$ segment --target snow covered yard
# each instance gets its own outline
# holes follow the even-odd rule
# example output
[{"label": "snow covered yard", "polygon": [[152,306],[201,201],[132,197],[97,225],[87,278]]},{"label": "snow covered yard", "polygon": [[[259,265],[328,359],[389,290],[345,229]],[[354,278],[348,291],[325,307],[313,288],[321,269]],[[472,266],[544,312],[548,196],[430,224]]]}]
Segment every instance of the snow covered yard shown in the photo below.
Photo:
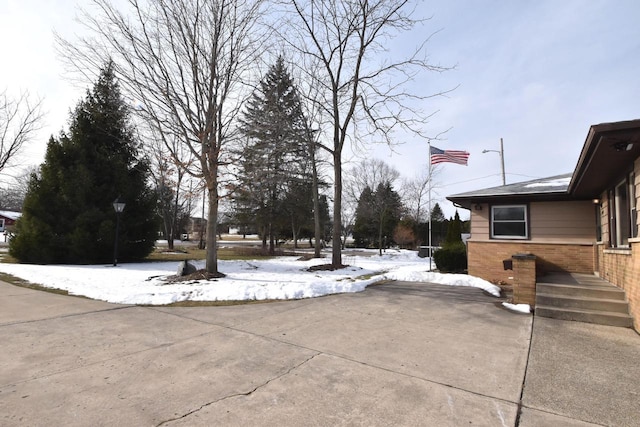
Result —
[{"label": "snow covered yard", "polygon": [[[0,271],[46,287],[65,290],[72,294],[115,303],[161,305],[188,300],[199,301],[290,299],[310,298],[330,294],[362,291],[370,284],[383,280],[426,282],[455,286],[468,286],[480,288],[496,296],[500,295],[500,288],[480,278],[461,274],[444,274],[429,272],[429,258],[419,258],[415,251],[389,251],[381,256],[344,256],[342,261],[350,267],[335,271],[308,271],[310,266],[328,263],[327,258],[302,261],[297,257],[283,257],[266,260],[249,260],[219,261],[219,270],[226,274],[226,278],[185,282],[167,282],[166,277],[176,274],[179,262],[156,262],[121,264],[116,267],[101,265],[84,266],[54,265],[0,264]],[[196,268],[204,268],[204,261],[195,261]]]}]

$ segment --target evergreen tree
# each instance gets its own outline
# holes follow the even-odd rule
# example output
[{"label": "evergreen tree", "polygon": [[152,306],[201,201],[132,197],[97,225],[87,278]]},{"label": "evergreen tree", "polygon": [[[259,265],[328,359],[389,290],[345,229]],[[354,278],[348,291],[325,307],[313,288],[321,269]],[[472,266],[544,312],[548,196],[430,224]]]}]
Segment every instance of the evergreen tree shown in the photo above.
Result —
[{"label": "evergreen tree", "polygon": [[369,247],[375,241],[376,229],[373,223],[375,198],[374,194],[370,187],[366,186],[361,193],[356,208],[356,217],[353,229],[353,236],[356,247]]},{"label": "evergreen tree", "polygon": [[122,261],[138,260],[149,254],[153,248],[157,229],[155,213],[155,195],[148,187],[148,162],[138,159],[139,145],[134,139],[127,106],[121,96],[111,63],[102,70],[97,82],[73,111],[68,135],[62,132],[59,138],[50,137],[40,176],[32,175],[21,218],[17,225],[17,236],[11,241],[10,253],[22,262],[37,263],[104,263],[112,261],[115,235],[116,217],[112,203],[119,196],[127,203],[121,219],[118,246],[118,258]]},{"label": "evergreen tree", "polygon": [[457,209],[455,215],[453,219],[449,221],[449,224],[444,244],[454,244],[462,241],[461,235],[462,229],[462,225]]},{"label": "evergreen tree", "polygon": [[402,206],[401,199],[398,193],[392,189],[391,183],[387,181],[379,184],[374,192],[368,186],[364,189],[358,201],[358,205],[356,209],[356,217],[353,234],[357,246],[370,246],[377,242],[380,252],[391,243],[394,230],[400,220],[402,213]]},{"label": "evergreen tree", "polygon": [[377,237],[379,253],[382,255],[382,249],[388,247],[393,239],[393,232],[400,220],[402,215],[402,205],[401,198],[397,192],[393,190],[391,183],[387,181],[379,184],[374,194],[374,224],[377,230]]},{"label": "evergreen tree", "polygon": [[[441,246],[445,239],[447,234],[448,226],[449,222],[444,215],[439,203],[436,203],[432,208],[430,215],[431,221],[431,240],[433,246]],[[424,242],[429,242],[429,224],[426,223],[422,226],[420,234]]]},{"label": "evergreen tree", "polygon": [[[242,120],[242,132],[247,138],[247,142],[241,153],[240,181],[236,205],[245,206],[240,210],[253,212],[255,222],[262,231],[264,244],[269,236],[269,252],[273,253],[276,236],[298,229],[296,223],[312,214],[310,193],[302,198],[288,196],[303,188],[307,188],[311,180],[309,154],[306,145],[307,133],[300,102],[294,83],[285,67],[283,58],[279,57],[275,64],[271,67],[250,99]],[[294,212],[296,217],[292,222],[289,214]]]},{"label": "evergreen tree", "polygon": [[461,236],[461,229],[462,225],[457,210],[454,217],[451,221],[450,219],[447,232],[447,236],[441,248],[434,253],[434,260],[439,271],[444,272],[463,272],[467,267],[467,255],[466,246],[463,242]]},{"label": "evergreen tree", "polygon": [[432,209],[430,215],[432,222],[444,222],[447,220],[446,219],[442,210],[439,204],[440,203],[435,203],[435,204]]}]

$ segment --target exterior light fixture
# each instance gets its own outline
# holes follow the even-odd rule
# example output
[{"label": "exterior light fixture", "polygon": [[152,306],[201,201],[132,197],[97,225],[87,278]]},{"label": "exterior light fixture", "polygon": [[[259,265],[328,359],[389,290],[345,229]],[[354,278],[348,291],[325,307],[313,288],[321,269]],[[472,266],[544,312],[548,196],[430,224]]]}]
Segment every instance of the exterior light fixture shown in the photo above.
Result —
[{"label": "exterior light fixture", "polygon": [[114,256],[113,267],[117,266],[118,243],[120,220],[121,213],[123,212],[126,204],[123,199],[119,196],[113,201],[113,207],[116,213],[116,228],[114,244]]}]

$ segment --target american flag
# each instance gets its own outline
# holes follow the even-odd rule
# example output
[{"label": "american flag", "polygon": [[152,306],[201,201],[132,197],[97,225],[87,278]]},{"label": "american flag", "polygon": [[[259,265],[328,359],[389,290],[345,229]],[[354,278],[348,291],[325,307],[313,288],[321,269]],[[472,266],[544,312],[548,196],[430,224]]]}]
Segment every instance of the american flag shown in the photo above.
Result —
[{"label": "american flag", "polygon": [[468,163],[469,153],[465,151],[457,150],[442,150],[438,148],[431,146],[430,149],[430,160],[432,165],[447,162],[449,162],[467,166]]}]

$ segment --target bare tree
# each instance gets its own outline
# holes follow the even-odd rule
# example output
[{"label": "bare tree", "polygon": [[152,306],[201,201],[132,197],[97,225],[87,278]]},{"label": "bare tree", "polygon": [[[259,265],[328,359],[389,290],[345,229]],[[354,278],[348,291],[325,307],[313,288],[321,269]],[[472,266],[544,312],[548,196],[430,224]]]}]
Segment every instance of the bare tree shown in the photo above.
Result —
[{"label": "bare tree", "polygon": [[[81,19],[93,36],[74,43],[57,38],[62,51],[76,69],[86,70],[113,59],[122,88],[139,104],[138,113],[156,129],[174,158],[190,175],[205,180],[208,197],[208,205],[206,271],[213,276],[220,276],[217,260],[217,221],[219,201],[224,195],[224,169],[231,161],[229,147],[237,138],[236,120],[246,93],[245,84],[254,78],[256,58],[264,49],[257,24],[265,2],[260,0],[127,0],[128,13],[120,11],[107,0],[94,0],[95,10],[84,13]],[[185,149],[186,157],[174,149],[173,140],[179,141]]]},{"label": "bare tree", "polygon": [[412,29],[419,21],[412,18],[412,11],[408,0],[294,0],[284,3],[293,5],[294,17],[284,31],[284,39],[301,54],[300,66],[315,72],[307,74],[311,85],[321,88],[323,94],[313,101],[323,110],[329,143],[322,146],[332,154],[334,173],[334,194],[332,268],[342,267],[341,247],[342,197],[342,154],[345,144],[375,136],[386,143],[393,143],[393,130],[400,129],[420,134],[428,116],[415,107],[416,102],[437,95],[424,95],[407,91],[405,86],[422,71],[444,71],[443,67],[431,65],[427,60],[425,49],[426,40],[418,46],[412,54],[405,58],[395,60],[385,45],[393,36]]},{"label": "bare tree", "polygon": [[362,192],[367,187],[373,189],[377,188],[380,184],[388,183],[392,185],[399,179],[400,175],[399,171],[382,160],[375,158],[370,159],[365,159],[355,164],[347,170],[344,182],[344,195],[345,199],[357,200]]},{"label": "bare tree", "polygon": [[0,172],[13,165],[17,156],[23,148],[26,143],[33,137],[35,133],[41,129],[43,116],[41,108],[42,100],[34,101],[30,100],[29,94],[25,91],[16,99],[11,98],[6,90],[0,93]]},{"label": "bare tree", "polygon": [[33,174],[38,175],[38,168],[35,166],[30,166],[18,173],[13,177],[12,182],[8,184],[6,188],[0,188],[0,210],[21,211],[29,186],[30,179]]},{"label": "bare tree", "polygon": [[[312,191],[314,218],[314,258],[321,258],[321,252],[324,242],[324,235],[321,224],[320,190],[322,173],[321,170],[324,160],[320,150],[321,146],[319,139],[322,133],[320,128],[315,128],[323,122],[322,117],[322,110],[318,108],[319,102],[309,102],[309,100],[315,100],[319,99],[320,90],[317,86],[305,85],[304,90],[298,89],[302,99],[307,102],[302,105],[307,119],[304,124],[305,128],[307,150],[309,155],[312,171]],[[314,70],[309,70],[305,74],[314,73]],[[300,79],[303,84],[305,80]]]},{"label": "bare tree", "polygon": [[[199,188],[194,189],[191,182],[187,182],[186,169],[176,164],[174,158],[163,142],[157,139],[153,139],[145,144],[146,154],[150,162],[150,172],[154,188],[157,194],[158,202],[158,211],[162,224],[164,233],[169,249],[174,249],[174,240],[180,239],[180,234],[192,213],[193,199],[199,196]],[[175,152],[180,152],[182,145],[174,141],[175,147]]]},{"label": "bare tree", "polygon": [[429,170],[425,167],[422,171],[418,173],[412,178],[404,178],[401,187],[401,194],[405,208],[406,206],[407,214],[414,222],[419,223],[427,221],[429,214],[429,187],[433,188],[434,178],[440,170],[438,167],[433,167],[429,177]]}]

